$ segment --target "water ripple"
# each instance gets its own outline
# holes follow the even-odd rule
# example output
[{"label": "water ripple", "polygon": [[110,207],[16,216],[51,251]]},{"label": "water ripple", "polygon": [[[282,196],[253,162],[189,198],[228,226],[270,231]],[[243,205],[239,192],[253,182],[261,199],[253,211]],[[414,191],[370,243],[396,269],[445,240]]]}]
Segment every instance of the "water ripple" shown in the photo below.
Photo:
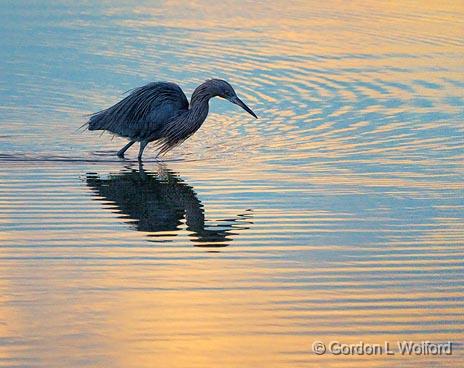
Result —
[{"label": "water ripple", "polygon": [[[405,357],[399,355],[340,358],[311,354],[314,340],[379,343],[398,340],[459,342],[463,333],[463,212],[463,42],[464,7],[456,2],[361,2],[326,1],[266,2],[207,1],[191,2],[72,2],[62,1],[39,3],[18,1],[0,5],[1,59],[0,218],[0,366],[134,366],[207,367],[212,366],[269,367],[462,366],[462,355]],[[135,162],[135,150],[128,152],[129,160],[119,160],[113,155],[125,142],[119,138],[76,131],[91,113],[119,101],[124,91],[153,80],[176,80],[189,96],[201,81],[213,77],[228,79],[261,119],[253,120],[222,99],[213,100],[207,122],[191,139],[165,157],[164,164],[149,158],[155,153],[148,149],[143,169]]]}]

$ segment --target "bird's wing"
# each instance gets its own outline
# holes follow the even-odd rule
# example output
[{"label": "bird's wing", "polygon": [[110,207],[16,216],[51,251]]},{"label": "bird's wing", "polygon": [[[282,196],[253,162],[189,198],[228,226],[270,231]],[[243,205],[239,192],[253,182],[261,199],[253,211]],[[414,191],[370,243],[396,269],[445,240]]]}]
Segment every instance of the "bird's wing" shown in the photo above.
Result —
[{"label": "bird's wing", "polygon": [[132,90],[129,95],[110,108],[99,112],[91,116],[89,123],[89,130],[107,130],[121,136],[139,140],[146,139],[153,136],[170,120],[181,112],[187,110],[189,105],[185,95],[179,86],[173,83],[165,82],[154,82]]}]

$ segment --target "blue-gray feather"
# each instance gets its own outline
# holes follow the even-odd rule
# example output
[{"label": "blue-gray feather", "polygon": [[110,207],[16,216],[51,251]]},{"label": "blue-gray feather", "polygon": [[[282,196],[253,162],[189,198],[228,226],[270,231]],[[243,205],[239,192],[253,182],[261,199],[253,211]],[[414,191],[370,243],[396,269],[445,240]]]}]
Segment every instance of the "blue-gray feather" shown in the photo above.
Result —
[{"label": "blue-gray feather", "polygon": [[135,89],[125,98],[113,106],[105,110],[99,112],[92,115],[89,121],[89,130],[105,130],[120,136],[139,141],[145,140],[152,141],[160,138],[160,134],[167,122],[181,113],[188,110],[189,104],[185,95],[179,86],[173,83],[165,82],[154,82]]}]

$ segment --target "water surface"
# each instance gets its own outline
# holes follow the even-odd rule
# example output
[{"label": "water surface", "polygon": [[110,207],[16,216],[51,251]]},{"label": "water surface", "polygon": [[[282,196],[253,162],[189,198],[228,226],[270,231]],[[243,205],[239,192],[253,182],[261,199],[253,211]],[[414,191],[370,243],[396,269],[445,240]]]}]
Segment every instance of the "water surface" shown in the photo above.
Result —
[{"label": "water surface", "polygon": [[[316,367],[459,366],[463,364],[463,290],[464,68],[464,7],[458,2],[315,2],[148,2],[41,2],[17,1],[0,4],[0,100],[0,367]],[[152,160],[156,152],[148,150],[142,168],[134,161],[137,149],[130,150],[126,161],[113,156],[126,142],[112,136],[75,132],[89,114],[117,102],[124,91],[153,80],[178,81],[189,96],[197,84],[210,77],[226,78],[261,119],[255,120],[226,101],[213,99],[209,118],[197,134],[166,156],[163,165]],[[452,356],[341,356],[313,354],[311,347],[316,340],[396,344],[396,340],[454,342]]]}]

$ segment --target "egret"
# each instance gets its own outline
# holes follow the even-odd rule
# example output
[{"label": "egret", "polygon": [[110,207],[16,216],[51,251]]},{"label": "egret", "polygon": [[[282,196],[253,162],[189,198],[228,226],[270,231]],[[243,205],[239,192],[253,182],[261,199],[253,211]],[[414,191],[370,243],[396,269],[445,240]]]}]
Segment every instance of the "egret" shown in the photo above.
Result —
[{"label": "egret", "polygon": [[149,142],[156,142],[159,151],[156,157],[164,154],[174,147],[180,144],[196,132],[204,122],[209,112],[209,100],[214,97],[221,97],[241,107],[255,118],[258,116],[239,98],[231,85],[226,81],[218,79],[210,79],[198,86],[194,91],[191,98],[190,104],[181,88],[177,84],[168,82],[153,82],[141,87],[132,90],[129,95],[114,105],[91,116],[88,122],[88,130],[100,130],[107,131],[121,137],[128,138],[129,142],[116,154],[120,157],[124,157],[124,153],[136,142],[140,142],[138,161],[142,160],[143,151]]}]

